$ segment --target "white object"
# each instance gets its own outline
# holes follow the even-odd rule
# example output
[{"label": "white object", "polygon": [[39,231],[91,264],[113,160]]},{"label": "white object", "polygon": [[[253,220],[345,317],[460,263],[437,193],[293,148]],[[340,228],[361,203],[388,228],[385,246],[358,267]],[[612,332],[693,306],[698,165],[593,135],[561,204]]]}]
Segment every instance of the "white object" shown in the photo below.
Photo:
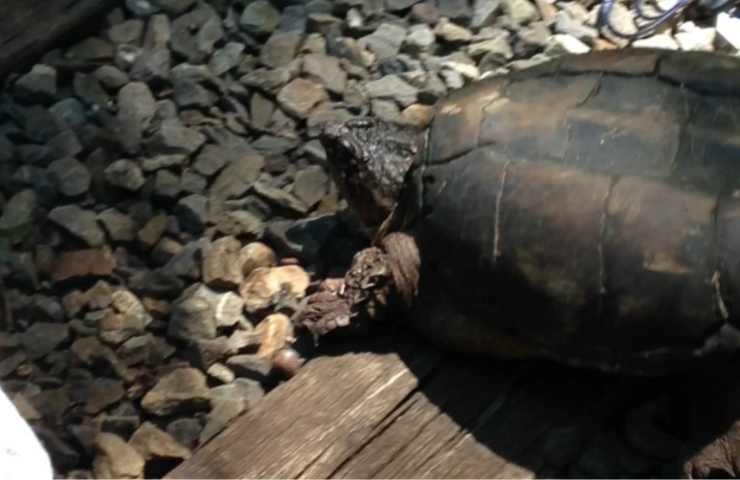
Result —
[{"label": "white object", "polygon": [[736,50],[740,50],[740,18],[732,17],[725,12],[721,12],[717,17],[716,22],[716,30],[719,37]]},{"label": "white object", "polygon": [[53,476],[52,466],[48,455],[33,431],[4,392],[0,389],[0,428],[0,480],[51,480]]}]

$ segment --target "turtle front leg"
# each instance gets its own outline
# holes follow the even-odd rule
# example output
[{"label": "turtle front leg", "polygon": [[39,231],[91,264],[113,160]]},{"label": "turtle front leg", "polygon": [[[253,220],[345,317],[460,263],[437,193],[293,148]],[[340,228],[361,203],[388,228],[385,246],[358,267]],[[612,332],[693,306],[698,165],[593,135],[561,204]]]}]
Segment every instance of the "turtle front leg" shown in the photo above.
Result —
[{"label": "turtle front leg", "polygon": [[294,321],[297,325],[305,326],[317,338],[341,327],[346,327],[363,320],[377,321],[386,316],[390,304],[397,298],[401,298],[407,306],[413,302],[418,288],[419,270],[419,256],[415,241],[408,235],[401,233],[391,233],[381,240],[381,247],[371,247],[358,252],[343,279],[328,279],[321,283],[317,291],[308,297],[302,310],[295,316]]},{"label": "turtle front leg", "polygon": [[688,478],[740,478],[740,421],[733,424],[727,432],[702,449],[684,464],[684,472]]}]

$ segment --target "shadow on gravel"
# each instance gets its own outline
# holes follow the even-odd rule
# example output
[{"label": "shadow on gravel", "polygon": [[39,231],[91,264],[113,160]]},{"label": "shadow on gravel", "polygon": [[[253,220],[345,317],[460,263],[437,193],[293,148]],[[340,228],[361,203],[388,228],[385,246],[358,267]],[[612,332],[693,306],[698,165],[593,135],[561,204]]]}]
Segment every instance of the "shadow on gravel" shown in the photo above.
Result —
[{"label": "shadow on gravel", "polygon": [[[738,361],[722,367],[652,378],[612,374],[568,367],[545,361],[525,361],[470,357],[444,352],[404,328],[385,326],[361,335],[356,332],[325,338],[315,354],[333,356],[353,352],[398,353],[409,368],[419,379],[419,391],[465,432],[471,433],[477,442],[505,460],[497,471],[479,471],[469,466],[454,467],[470,455],[462,434],[432,453],[446,464],[433,472],[436,477],[468,477],[515,476],[519,472],[512,464],[546,478],[684,478],[684,463],[723,435],[740,416],[740,383],[737,379]],[[704,473],[712,478],[733,478],[722,466],[731,448],[704,452],[701,456],[709,467]],[[732,468],[732,463],[725,463],[724,468]],[[381,469],[376,477],[384,477]]]}]

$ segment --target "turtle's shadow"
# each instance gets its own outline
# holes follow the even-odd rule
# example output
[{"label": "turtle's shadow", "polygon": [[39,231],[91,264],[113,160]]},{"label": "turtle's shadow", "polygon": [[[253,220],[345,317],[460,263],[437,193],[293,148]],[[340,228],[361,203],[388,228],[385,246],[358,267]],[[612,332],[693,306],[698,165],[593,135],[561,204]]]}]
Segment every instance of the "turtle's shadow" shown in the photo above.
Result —
[{"label": "turtle's shadow", "polygon": [[[321,355],[341,355],[354,351],[397,354],[419,381],[417,391],[464,432],[470,433],[475,440],[503,460],[498,471],[441,470],[441,476],[483,477],[488,476],[517,476],[517,466],[535,473],[538,477],[605,478],[630,477],[672,478],[683,477],[683,463],[725,433],[740,416],[740,385],[729,372],[738,370],[738,360],[722,368],[714,367],[662,377],[640,377],[605,373],[559,365],[546,361],[497,359],[465,356],[444,351],[400,327],[370,332],[359,340],[355,334],[349,339],[339,336],[324,343],[319,349]],[[446,455],[449,463],[454,464],[457,456],[465,456],[465,444],[451,442],[435,454]]]}]

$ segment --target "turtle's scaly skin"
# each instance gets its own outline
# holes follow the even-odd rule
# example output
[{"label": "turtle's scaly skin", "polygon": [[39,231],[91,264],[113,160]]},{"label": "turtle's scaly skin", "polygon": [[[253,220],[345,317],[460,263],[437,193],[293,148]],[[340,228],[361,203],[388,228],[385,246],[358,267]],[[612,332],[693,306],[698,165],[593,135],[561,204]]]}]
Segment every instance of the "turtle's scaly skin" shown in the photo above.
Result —
[{"label": "turtle's scaly skin", "polygon": [[[477,82],[439,103],[423,149],[410,171],[401,200],[404,222],[400,227],[416,239],[422,257],[418,307],[432,313],[415,315],[420,330],[471,352],[530,352],[548,355],[570,363],[641,372],[679,369],[696,359],[739,350],[740,267],[740,59],[711,54],[644,50],[623,50],[564,57],[528,70]],[[448,314],[440,314],[443,296]]]}]

